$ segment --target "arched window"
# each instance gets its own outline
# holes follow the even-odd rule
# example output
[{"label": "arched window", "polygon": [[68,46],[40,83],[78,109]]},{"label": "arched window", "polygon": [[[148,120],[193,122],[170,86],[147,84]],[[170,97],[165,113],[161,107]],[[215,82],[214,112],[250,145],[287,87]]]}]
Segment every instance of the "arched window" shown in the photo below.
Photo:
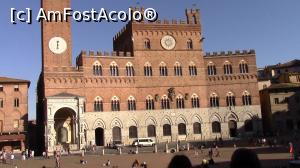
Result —
[{"label": "arched window", "polygon": [[148,137],[156,137],[156,127],[153,125],[148,125],[147,128]]},{"label": "arched window", "polygon": [[93,64],[93,74],[96,76],[102,76],[102,68],[101,64],[97,61]]},{"label": "arched window", "polygon": [[191,102],[192,108],[199,108],[200,106],[199,99],[198,95],[194,94],[193,94],[191,98]]},{"label": "arched window", "polygon": [[126,75],[129,76],[134,76],[135,75],[134,70],[134,68],[131,62],[128,62],[126,65]]},{"label": "arched window", "polygon": [[182,76],[182,68],[179,62],[176,62],[174,66],[174,72],[175,76]]},{"label": "arched window", "polygon": [[161,62],[159,66],[160,74],[160,76],[168,76],[168,72],[166,64],[163,62]]},{"label": "arched window", "polygon": [[150,63],[148,61],[144,66],[144,75],[147,76],[152,76],[152,67]]},{"label": "arched window", "polygon": [[232,107],[235,106],[235,97],[233,93],[232,92],[228,92],[226,98],[226,102],[228,107]]},{"label": "arched window", "polygon": [[220,122],[216,121],[215,121],[213,122],[212,123],[212,132],[215,133],[220,133],[221,131],[221,126]]},{"label": "arched window", "polygon": [[193,48],[193,43],[191,39],[188,39],[187,42],[187,49],[192,50]]},{"label": "arched window", "polygon": [[14,101],[14,107],[17,108],[19,107],[19,98],[15,98]]},{"label": "arched window", "polygon": [[214,63],[213,62],[209,62],[208,67],[207,65],[208,75],[211,76],[216,75],[217,74],[216,69],[216,67]]},{"label": "arched window", "polygon": [[118,65],[114,62],[113,61],[110,65],[110,75],[113,76],[119,76],[119,74]]},{"label": "arched window", "polygon": [[170,109],[170,103],[169,98],[165,95],[164,95],[161,100],[161,108],[164,109]]},{"label": "arched window", "polygon": [[245,120],[244,124],[245,130],[245,132],[252,132],[253,130],[253,124],[252,120],[248,119],[249,120]]},{"label": "arched window", "polygon": [[224,74],[227,75],[232,74],[232,66],[230,62],[228,61],[227,60],[224,64]]},{"label": "arched window", "polygon": [[240,73],[245,74],[243,73],[248,73],[248,67],[247,63],[243,60],[242,60],[239,65]]},{"label": "arched window", "polygon": [[137,127],[135,126],[130,126],[129,129],[129,138],[138,138],[138,134]]},{"label": "arched window", "polygon": [[197,76],[197,67],[196,66],[192,61],[189,65],[189,72],[190,76]]},{"label": "arched window", "polygon": [[201,123],[197,122],[196,122],[194,123],[193,124],[193,130],[194,134],[201,134],[202,132],[201,127]]},{"label": "arched window", "polygon": [[164,124],[163,127],[163,136],[171,136],[171,125],[169,124]]},{"label": "arched window", "polygon": [[219,98],[217,94],[216,93],[212,93],[210,96],[210,107],[219,107]]},{"label": "arched window", "polygon": [[128,99],[128,110],[131,111],[137,110],[136,109],[136,101],[134,97],[132,96],[131,95]]},{"label": "arched window", "polygon": [[151,97],[150,95],[146,97],[146,110],[154,110],[155,108],[154,100],[152,96]]},{"label": "arched window", "polygon": [[182,123],[178,124],[178,135],[186,135],[186,124]]},{"label": "arched window", "polygon": [[112,111],[120,111],[120,101],[118,97],[114,96],[111,100],[111,107]]},{"label": "arched window", "polygon": [[102,98],[98,96],[98,97],[95,98],[94,103],[94,111],[97,112],[102,112],[103,110],[103,102]]},{"label": "arched window", "polygon": [[252,105],[252,102],[250,93],[248,91],[244,91],[242,98],[243,104],[244,106],[251,105]]},{"label": "arched window", "polygon": [[184,103],[184,99],[182,95],[178,95],[176,98],[176,105],[177,109],[184,109],[185,107]]},{"label": "arched window", "polygon": [[144,42],[144,49],[151,49],[151,44],[149,39],[145,39]]}]

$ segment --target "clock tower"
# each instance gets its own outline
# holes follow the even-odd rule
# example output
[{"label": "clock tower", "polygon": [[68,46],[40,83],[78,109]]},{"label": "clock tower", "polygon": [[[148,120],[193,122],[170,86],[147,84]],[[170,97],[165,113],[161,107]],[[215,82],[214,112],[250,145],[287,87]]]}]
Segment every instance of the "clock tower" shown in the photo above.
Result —
[{"label": "clock tower", "polygon": [[[71,45],[72,47],[71,32],[71,22],[69,18],[67,21],[61,20],[63,21],[52,19],[54,18],[47,18],[53,20],[49,21],[42,21],[41,27],[42,29],[42,68],[43,72],[48,71],[56,67],[68,67],[72,66],[72,50]],[[44,10],[47,15],[47,11],[59,11],[63,14],[64,8],[70,8],[70,0],[41,0],[41,6]]]}]

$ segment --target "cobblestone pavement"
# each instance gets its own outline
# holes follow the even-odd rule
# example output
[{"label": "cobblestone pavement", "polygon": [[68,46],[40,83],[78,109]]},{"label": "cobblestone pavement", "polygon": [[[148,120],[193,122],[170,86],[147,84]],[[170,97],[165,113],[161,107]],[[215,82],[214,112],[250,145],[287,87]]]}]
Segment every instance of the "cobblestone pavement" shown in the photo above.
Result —
[{"label": "cobblestone pavement", "polygon": [[[130,168],[133,161],[136,159],[140,162],[146,162],[149,168],[166,168],[168,164],[174,155],[179,154],[184,154],[188,156],[194,166],[200,165],[203,158],[207,158],[208,149],[205,149],[202,154],[200,150],[193,150],[175,153],[176,154],[156,153],[127,154],[117,155],[113,155],[109,154],[104,156],[97,153],[91,153],[85,156],[85,160],[87,160],[87,164],[82,166],[79,162],[81,156],[77,155],[69,156],[62,156],[61,163],[61,168],[101,168],[105,162],[109,159],[111,162],[111,167],[116,166],[119,168]],[[287,153],[285,148],[278,148],[274,149],[268,148],[253,148],[259,156],[262,162],[263,167],[279,167],[288,165],[289,154]],[[55,168],[55,161],[53,158],[47,159],[36,158],[23,161],[16,159],[13,163],[19,168],[42,168],[44,165],[48,168]],[[221,157],[215,157],[216,165],[212,166],[217,168],[222,167],[227,167],[230,160],[232,154],[235,149],[233,148],[220,148]],[[15,166],[0,163],[0,168],[14,168]]]}]

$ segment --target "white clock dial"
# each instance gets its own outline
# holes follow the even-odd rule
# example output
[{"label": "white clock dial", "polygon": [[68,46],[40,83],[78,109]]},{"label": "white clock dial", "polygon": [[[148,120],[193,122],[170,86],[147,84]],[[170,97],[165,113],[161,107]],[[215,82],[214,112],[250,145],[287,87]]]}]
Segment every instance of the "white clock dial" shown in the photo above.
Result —
[{"label": "white clock dial", "polygon": [[175,38],[169,35],[164,36],[161,40],[161,44],[163,48],[167,50],[171,50],[175,48],[176,43]]},{"label": "white clock dial", "polygon": [[67,42],[61,37],[54,37],[50,39],[49,44],[49,48],[53,53],[57,54],[61,54],[65,52],[67,48]]}]

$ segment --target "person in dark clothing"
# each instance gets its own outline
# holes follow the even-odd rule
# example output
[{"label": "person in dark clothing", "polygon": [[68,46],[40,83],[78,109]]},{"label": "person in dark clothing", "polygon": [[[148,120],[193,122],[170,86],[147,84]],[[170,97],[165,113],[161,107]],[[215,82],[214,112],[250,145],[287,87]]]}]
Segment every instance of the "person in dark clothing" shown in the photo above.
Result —
[{"label": "person in dark clothing", "polygon": [[178,155],[174,156],[168,166],[168,168],[192,168],[192,165],[188,157],[184,155]]},{"label": "person in dark clothing", "polygon": [[257,154],[253,151],[249,149],[243,148],[239,148],[241,149],[237,149],[233,154],[231,158],[230,168],[261,168],[261,164],[259,159],[258,158]]}]

